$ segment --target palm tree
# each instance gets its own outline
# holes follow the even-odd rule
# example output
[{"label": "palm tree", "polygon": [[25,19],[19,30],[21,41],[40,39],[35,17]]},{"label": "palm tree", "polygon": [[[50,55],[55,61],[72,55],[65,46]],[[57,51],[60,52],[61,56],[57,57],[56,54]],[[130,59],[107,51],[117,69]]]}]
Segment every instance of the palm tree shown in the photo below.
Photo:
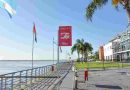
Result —
[{"label": "palm tree", "polygon": [[87,60],[88,55],[93,49],[91,44],[87,42],[84,42],[84,39],[79,40],[81,39],[77,39],[75,44],[74,44],[71,49],[71,53],[72,55],[74,51],[77,51],[78,57],[78,61],[80,57],[80,53],[82,56],[82,60],[84,57],[84,61],[86,59]]},{"label": "palm tree", "polygon": [[[109,0],[93,0],[88,6],[86,10],[86,14],[87,20],[93,21],[92,20],[93,15],[95,11],[95,10],[99,9],[105,5],[106,5],[106,2],[107,4]],[[130,0],[112,0],[112,3],[115,8],[116,8],[117,10],[119,5],[124,6],[122,7],[126,10],[128,17],[128,24],[130,24],[130,8],[129,3],[130,5]]]},{"label": "palm tree", "polygon": [[81,39],[80,42],[80,52],[82,56],[82,60],[84,57],[84,39]]},{"label": "palm tree", "polygon": [[71,53],[72,55],[74,51],[77,51],[78,57],[78,61],[80,57],[80,39],[77,39],[75,44],[74,44],[71,49]]},{"label": "palm tree", "polygon": [[87,61],[88,55],[89,54],[91,53],[93,49],[91,44],[87,42],[85,42],[84,45],[84,53],[85,61]]}]

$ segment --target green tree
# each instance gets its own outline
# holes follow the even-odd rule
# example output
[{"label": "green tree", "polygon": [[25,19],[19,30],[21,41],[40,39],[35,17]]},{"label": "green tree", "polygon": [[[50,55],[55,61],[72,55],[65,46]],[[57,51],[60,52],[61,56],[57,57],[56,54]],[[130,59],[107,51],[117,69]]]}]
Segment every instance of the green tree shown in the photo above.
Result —
[{"label": "green tree", "polygon": [[91,44],[87,42],[85,42],[84,45],[84,53],[85,61],[87,61],[88,57],[88,55],[92,53],[93,48]]},{"label": "green tree", "polygon": [[80,39],[77,39],[75,44],[72,46],[71,50],[71,54],[73,54],[73,52],[77,51],[78,57],[78,61],[80,57]]},{"label": "green tree", "polygon": [[[97,9],[101,9],[101,6],[102,8],[105,4],[106,6],[106,2],[107,4],[109,0],[92,0],[92,2],[87,6],[86,13],[87,20],[93,21],[92,20],[92,18],[94,13]],[[128,17],[128,22],[130,25],[130,7],[129,3],[130,5],[130,0],[112,0],[112,3],[115,8],[118,9],[119,4],[120,5],[126,10]]]},{"label": "green tree", "polygon": [[80,53],[82,56],[83,59],[84,57],[84,48],[85,50],[84,43],[84,39],[81,39],[79,45],[80,43]]},{"label": "green tree", "polygon": [[84,42],[84,39],[79,40],[81,39],[77,39],[75,44],[73,45],[71,49],[71,51],[72,55],[74,51],[77,51],[78,57],[78,61],[80,58],[80,54],[83,56],[81,57],[85,59],[83,60],[87,60],[88,55],[93,49],[91,44],[87,42]]},{"label": "green tree", "polygon": [[99,52],[97,50],[94,55],[95,57],[95,59],[99,59]]}]

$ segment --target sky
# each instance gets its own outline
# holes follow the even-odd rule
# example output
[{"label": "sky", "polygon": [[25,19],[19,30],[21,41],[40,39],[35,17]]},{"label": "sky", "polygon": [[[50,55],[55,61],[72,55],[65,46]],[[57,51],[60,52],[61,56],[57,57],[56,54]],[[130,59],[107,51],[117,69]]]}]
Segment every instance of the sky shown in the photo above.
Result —
[{"label": "sky", "polygon": [[[119,7],[119,11],[115,10],[115,9],[111,4],[111,0],[109,0],[109,2],[106,6],[101,9],[96,11],[93,17],[93,21],[91,22],[86,21],[85,13],[87,5],[93,0],[16,0],[16,15],[12,17],[12,19],[11,20],[9,16],[5,10],[0,8],[0,60],[31,60],[32,56],[32,35],[33,23],[35,22],[37,33],[37,43],[35,43],[34,54],[34,59],[37,60],[52,60],[53,50],[53,46],[52,41],[54,36],[56,42],[57,40],[57,33],[59,26],[65,26],[67,25],[72,26],[72,38],[73,44],[75,43],[76,39],[82,39],[82,38],[87,42],[91,43],[94,49],[94,51],[97,51],[99,47],[100,46],[105,44],[109,41],[115,36],[120,33],[126,31],[127,21],[127,16],[125,10],[121,7]],[[68,58],[67,53],[70,53],[70,48],[72,47],[62,47],[62,53],[60,53],[60,59],[64,59]],[[57,59],[57,47],[55,44],[55,59]],[[78,54],[74,53],[75,54],[70,57],[75,58],[76,58]]]}]

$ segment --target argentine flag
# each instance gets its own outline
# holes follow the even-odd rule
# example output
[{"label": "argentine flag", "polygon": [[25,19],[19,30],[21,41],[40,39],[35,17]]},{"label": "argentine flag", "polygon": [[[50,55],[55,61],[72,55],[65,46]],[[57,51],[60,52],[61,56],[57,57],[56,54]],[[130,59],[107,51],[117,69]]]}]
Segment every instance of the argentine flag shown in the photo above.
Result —
[{"label": "argentine flag", "polygon": [[16,14],[15,7],[16,9],[16,5],[14,1],[15,0],[0,0],[0,8],[1,8],[5,9],[8,13],[10,17],[11,19],[12,17],[12,16]]}]

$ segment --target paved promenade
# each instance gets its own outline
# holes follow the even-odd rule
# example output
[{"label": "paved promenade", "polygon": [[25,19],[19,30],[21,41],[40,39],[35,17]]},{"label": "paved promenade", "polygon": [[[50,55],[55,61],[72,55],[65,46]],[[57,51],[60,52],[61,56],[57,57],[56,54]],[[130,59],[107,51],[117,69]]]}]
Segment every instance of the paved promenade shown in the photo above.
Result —
[{"label": "paved promenade", "polygon": [[84,81],[83,76],[83,70],[78,71],[79,79],[77,80],[81,82],[78,83],[78,89],[76,90],[130,90],[130,68],[126,68],[128,69],[118,69],[104,70],[106,71],[102,70],[93,70],[89,71],[89,77],[88,81],[84,82],[86,83],[82,82],[80,81]]},{"label": "paved promenade", "polygon": [[70,71],[63,81],[62,82],[59,89],[62,90],[73,90],[74,82],[74,72]]},{"label": "paved promenade", "polygon": [[[58,79],[59,81],[59,78],[46,78],[44,79],[39,80],[41,81],[36,82],[32,85],[30,85],[25,89],[23,90],[49,90],[47,89],[52,90],[48,88],[53,85]],[[64,76],[65,73],[70,69],[71,65],[70,63],[66,63],[62,64],[58,67],[60,67],[59,72],[59,74],[61,77]],[[48,75],[51,76],[58,76],[58,72],[56,71],[52,72]],[[56,89],[51,88],[54,90]],[[66,90],[68,90],[67,88]]]}]

